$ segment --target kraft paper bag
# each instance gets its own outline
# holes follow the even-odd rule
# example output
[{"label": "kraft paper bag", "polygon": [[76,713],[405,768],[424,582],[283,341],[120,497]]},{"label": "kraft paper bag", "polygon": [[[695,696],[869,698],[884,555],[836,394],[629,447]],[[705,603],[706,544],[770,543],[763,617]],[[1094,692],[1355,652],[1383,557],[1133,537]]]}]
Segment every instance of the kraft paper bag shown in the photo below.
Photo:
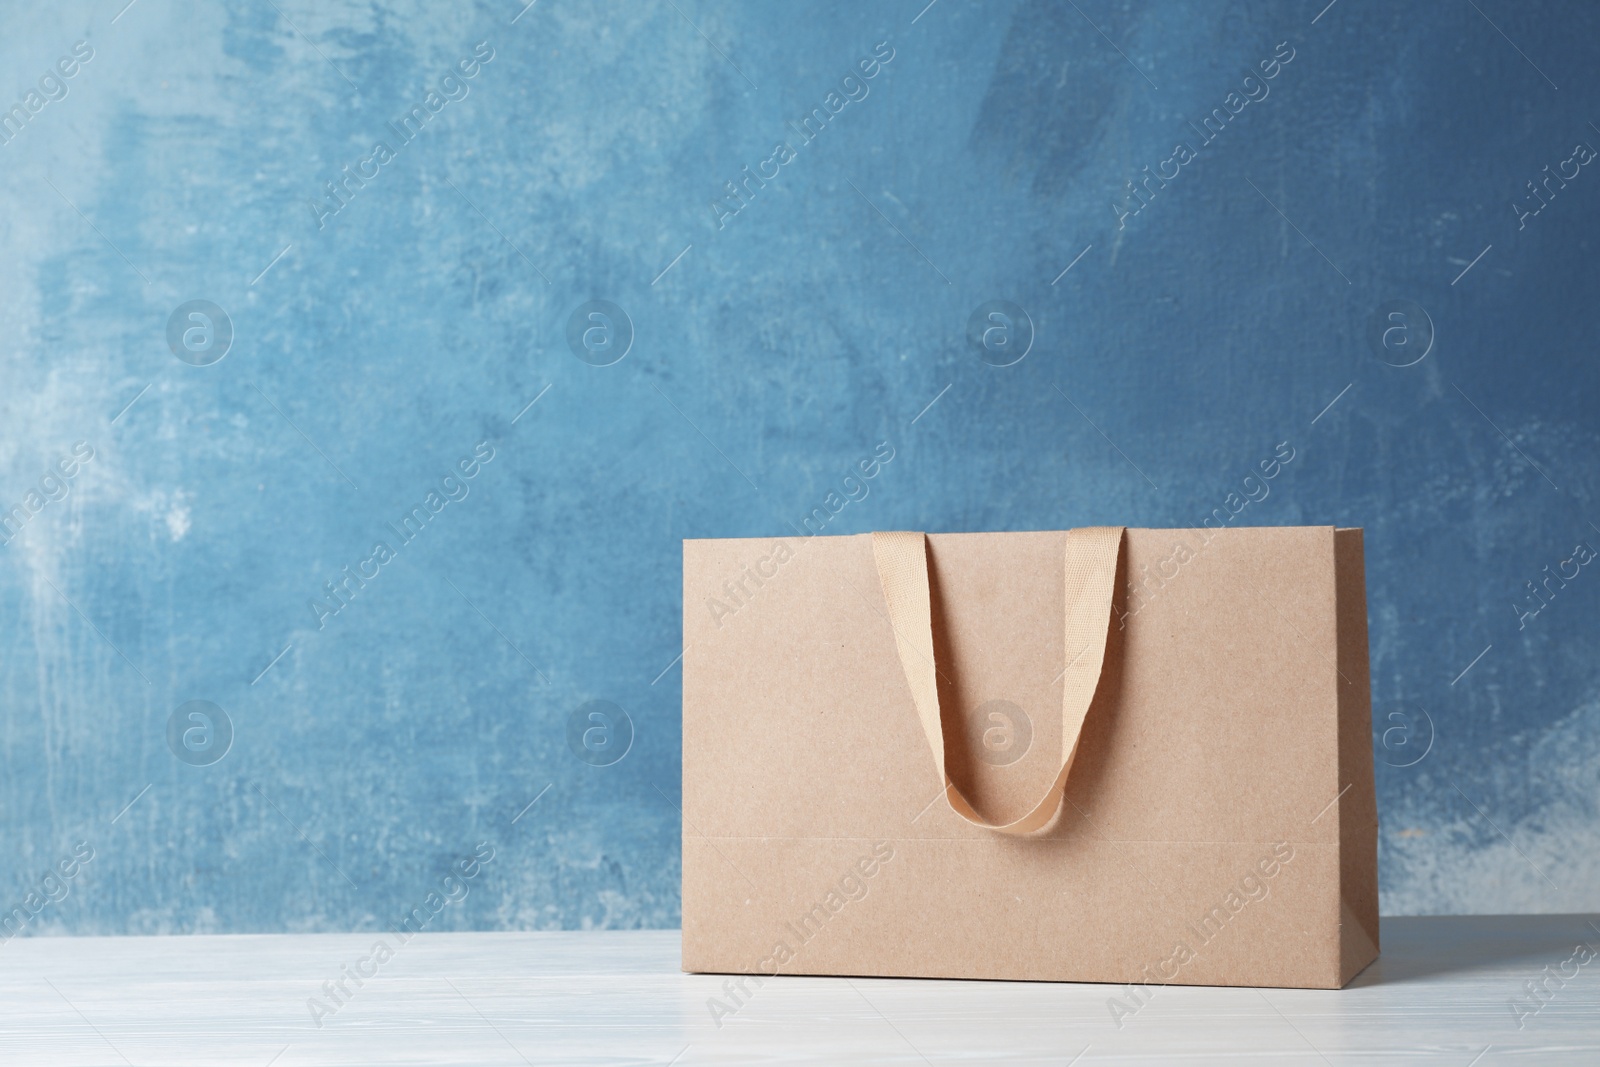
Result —
[{"label": "kraft paper bag", "polygon": [[1328,527],[1165,530],[1100,527],[1065,531],[684,541],[682,965],[686,971],[748,974],[733,984],[747,996],[770,974],[1058,980],[1132,984],[1120,1002],[1130,1014],[1162,983],[1340,988],[1378,954],[1376,837],[1362,531]]}]

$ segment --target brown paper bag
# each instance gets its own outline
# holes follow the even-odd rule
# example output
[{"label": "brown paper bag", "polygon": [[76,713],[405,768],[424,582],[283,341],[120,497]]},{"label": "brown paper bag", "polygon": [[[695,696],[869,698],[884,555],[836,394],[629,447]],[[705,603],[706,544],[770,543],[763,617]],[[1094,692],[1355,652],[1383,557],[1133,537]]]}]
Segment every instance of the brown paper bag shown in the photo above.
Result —
[{"label": "brown paper bag", "polygon": [[1376,837],[1362,531],[1307,527],[948,534],[685,541],[683,696],[683,966],[686,971],[740,973],[726,1010],[775,973],[1136,983],[1118,1002],[1131,1015],[1161,983],[1340,988],[1378,954]]}]

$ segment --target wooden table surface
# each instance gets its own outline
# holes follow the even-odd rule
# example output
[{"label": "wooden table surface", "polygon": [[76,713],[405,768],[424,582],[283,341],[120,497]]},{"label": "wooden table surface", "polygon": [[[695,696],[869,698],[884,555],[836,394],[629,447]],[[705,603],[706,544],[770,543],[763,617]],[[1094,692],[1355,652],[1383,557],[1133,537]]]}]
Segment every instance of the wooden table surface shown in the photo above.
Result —
[{"label": "wooden table surface", "polygon": [[[1486,1067],[1507,1063],[1600,1065],[1600,916],[1386,918],[1383,956],[1342,992],[1164,987],[1118,1028],[1107,1005],[1116,986],[792,977],[774,979],[736,1003],[723,990],[724,977],[680,974],[676,931],[420,934],[380,964],[368,956],[377,934],[18,939],[0,946],[0,1063],[61,1066],[438,1064],[487,1065],[548,1064],[1052,1064],[1429,1064]],[[366,959],[359,987],[341,970]],[[1543,980],[1543,996],[1533,1000],[1525,983]],[[712,997],[733,1010],[714,1020]]]}]

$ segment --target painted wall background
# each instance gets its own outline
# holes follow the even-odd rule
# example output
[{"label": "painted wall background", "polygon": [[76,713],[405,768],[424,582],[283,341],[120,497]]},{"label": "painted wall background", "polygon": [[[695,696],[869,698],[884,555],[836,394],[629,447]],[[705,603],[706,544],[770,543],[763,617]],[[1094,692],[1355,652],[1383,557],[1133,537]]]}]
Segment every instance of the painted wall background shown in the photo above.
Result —
[{"label": "painted wall background", "polygon": [[[667,927],[678,921],[680,539],[788,533],[884,440],[896,456],[826,532],[1189,525],[1247,498],[1236,524],[1334,523],[1366,527],[1384,911],[1398,913],[1600,910],[1600,568],[1573,561],[1599,539],[1595,269],[1600,11],[1584,4],[1322,2],[878,4],[248,2],[228,5],[112,2],[7,6],[0,42],[0,107],[18,103],[0,150],[0,508],[20,506],[0,555],[1,903],[10,910],[82,841],[94,854],[23,932],[86,933],[382,929],[485,841],[495,852],[434,928]],[[567,741],[574,709],[600,699],[627,711],[635,737],[621,762],[593,767]],[[1029,331],[1019,319],[998,355],[968,341],[968,316],[991,299],[1022,307],[1035,335],[1025,359],[1001,368]],[[593,299],[622,308],[634,336],[619,363],[620,335],[568,333],[574,312]],[[223,709],[234,737],[217,763],[221,720],[169,719],[195,699]],[[845,102],[809,144],[791,126],[837,91]],[[1244,479],[1285,442],[1295,456],[1265,488]],[[377,569],[334,614],[323,583]],[[388,528],[419,503],[428,524],[406,545]],[[1540,601],[1527,588],[1564,564],[1570,580]],[[777,176],[722,200],[744,166]],[[888,58],[869,80],[840,81],[875,50]],[[169,319],[196,299],[221,309],[207,320]],[[416,106],[427,122],[409,142],[393,127]]]}]

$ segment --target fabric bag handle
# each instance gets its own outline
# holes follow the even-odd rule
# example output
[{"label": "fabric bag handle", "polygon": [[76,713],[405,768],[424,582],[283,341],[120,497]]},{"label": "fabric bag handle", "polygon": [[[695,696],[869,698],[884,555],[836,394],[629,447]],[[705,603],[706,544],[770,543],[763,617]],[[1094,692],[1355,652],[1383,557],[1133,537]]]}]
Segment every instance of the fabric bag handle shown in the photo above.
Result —
[{"label": "fabric bag handle", "polygon": [[1068,662],[1063,675],[1062,750],[1059,772],[1041,800],[1024,816],[1006,824],[991,823],[976,812],[950,778],[947,765],[934,652],[926,535],[920,532],[873,532],[873,551],[901,664],[936,765],[945,782],[945,798],[954,812],[973,825],[1016,836],[1043,834],[1053,828],[1065,804],[1064,785],[1077,752],[1082,727],[1102,674],[1109,629],[1117,568],[1124,527],[1079,527],[1068,532],[1065,553],[1065,646]]}]

